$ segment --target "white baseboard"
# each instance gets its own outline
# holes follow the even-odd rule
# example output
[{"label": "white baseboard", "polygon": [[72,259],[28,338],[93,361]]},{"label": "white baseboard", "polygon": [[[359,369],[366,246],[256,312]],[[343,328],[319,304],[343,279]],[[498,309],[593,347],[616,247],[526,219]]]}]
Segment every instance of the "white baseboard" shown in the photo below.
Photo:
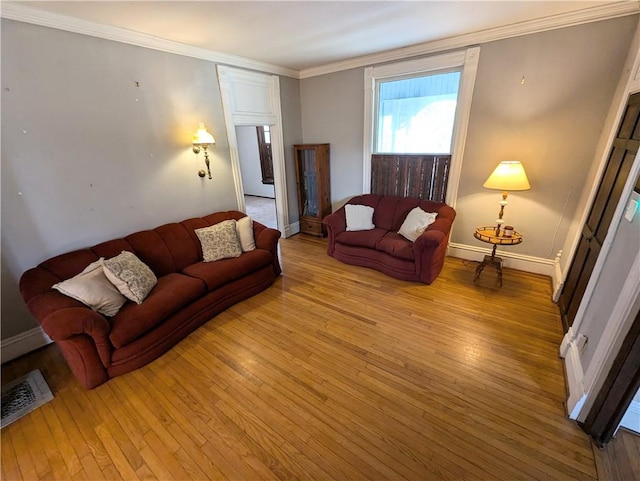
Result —
[{"label": "white baseboard", "polygon": [[284,237],[287,238],[300,232],[300,224],[299,222],[295,222],[290,224],[285,227]]},{"label": "white baseboard", "polygon": [[40,327],[37,327],[2,341],[0,347],[0,356],[1,364],[21,356],[46,345],[53,342],[44,332]]},{"label": "white baseboard", "polygon": [[584,387],[584,372],[581,362],[578,344],[575,339],[570,342],[564,361],[566,377],[569,393],[566,406],[568,416],[572,419],[577,419],[587,398],[587,394]]},{"label": "white baseboard", "polygon": [[[555,279],[556,275],[556,268],[554,260],[522,255],[498,249],[496,255],[502,258],[504,267],[511,268],[528,272],[545,275]],[[491,249],[487,248],[455,243],[450,243],[449,248],[449,255],[454,257],[476,261],[482,261],[485,255],[491,254]]]}]

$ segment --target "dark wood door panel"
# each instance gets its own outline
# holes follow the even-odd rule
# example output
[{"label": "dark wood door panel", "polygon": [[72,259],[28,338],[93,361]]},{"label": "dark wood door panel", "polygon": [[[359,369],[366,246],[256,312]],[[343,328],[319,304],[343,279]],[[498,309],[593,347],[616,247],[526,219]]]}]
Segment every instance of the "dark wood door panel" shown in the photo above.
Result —
[{"label": "dark wood door panel", "polygon": [[577,248],[561,293],[559,305],[565,333],[573,323],[609,228],[640,144],[640,92],[630,97],[617,133],[612,145],[610,154]]}]

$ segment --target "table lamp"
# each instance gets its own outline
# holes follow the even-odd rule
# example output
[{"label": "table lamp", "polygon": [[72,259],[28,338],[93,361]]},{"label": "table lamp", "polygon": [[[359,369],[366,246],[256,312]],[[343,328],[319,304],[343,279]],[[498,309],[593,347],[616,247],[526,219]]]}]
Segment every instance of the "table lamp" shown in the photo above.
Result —
[{"label": "table lamp", "polygon": [[497,222],[496,231],[496,236],[500,235],[501,226],[504,222],[503,219],[504,209],[507,204],[508,191],[521,191],[530,189],[530,185],[523,166],[520,161],[501,161],[483,185],[484,188],[499,190],[503,191],[503,199],[500,204],[499,218],[495,221]]}]

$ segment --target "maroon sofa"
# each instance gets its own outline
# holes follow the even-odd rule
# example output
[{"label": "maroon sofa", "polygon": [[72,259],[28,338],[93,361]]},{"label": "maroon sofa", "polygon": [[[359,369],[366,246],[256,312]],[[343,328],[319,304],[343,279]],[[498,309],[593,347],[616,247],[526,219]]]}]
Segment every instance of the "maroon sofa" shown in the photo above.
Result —
[{"label": "maroon sofa", "polygon": [[[143,366],[158,357],[198,327],[228,307],[269,287],[281,271],[277,255],[277,245],[281,233],[256,222],[252,225],[257,249],[243,253],[240,257],[204,263],[200,243],[194,231],[226,220],[243,218],[245,214],[238,211],[229,211],[169,224],[54,257],[25,272],[20,279],[20,290],[28,308],[50,338],[58,344],[71,370],[84,387],[91,389],[112,378]],[[74,276],[101,257],[110,258],[125,250],[130,251],[151,268],[159,281],[141,304],[128,301],[113,318],[106,317],[51,288],[54,284]]]},{"label": "maroon sofa", "polygon": [[[455,210],[448,205],[407,197],[367,194],[351,198],[346,204],[355,204],[366,205],[374,208],[373,223],[376,229],[360,231],[347,231],[344,207],[322,219],[328,231],[328,254],[345,263],[372,268],[398,279],[412,281],[417,281],[429,284],[437,277],[443,266],[452,224],[456,215]],[[397,233],[409,212],[416,206],[427,212],[434,212],[438,214],[436,219],[414,243]]]}]

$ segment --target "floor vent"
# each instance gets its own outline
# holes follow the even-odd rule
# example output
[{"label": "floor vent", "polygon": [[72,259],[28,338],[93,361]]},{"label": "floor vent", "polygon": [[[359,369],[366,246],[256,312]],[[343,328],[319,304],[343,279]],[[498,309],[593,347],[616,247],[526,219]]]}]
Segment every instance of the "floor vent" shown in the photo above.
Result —
[{"label": "floor vent", "polygon": [[2,387],[1,402],[1,429],[8,425],[51,400],[53,396],[40,370],[35,370],[22,377],[9,383]]}]

